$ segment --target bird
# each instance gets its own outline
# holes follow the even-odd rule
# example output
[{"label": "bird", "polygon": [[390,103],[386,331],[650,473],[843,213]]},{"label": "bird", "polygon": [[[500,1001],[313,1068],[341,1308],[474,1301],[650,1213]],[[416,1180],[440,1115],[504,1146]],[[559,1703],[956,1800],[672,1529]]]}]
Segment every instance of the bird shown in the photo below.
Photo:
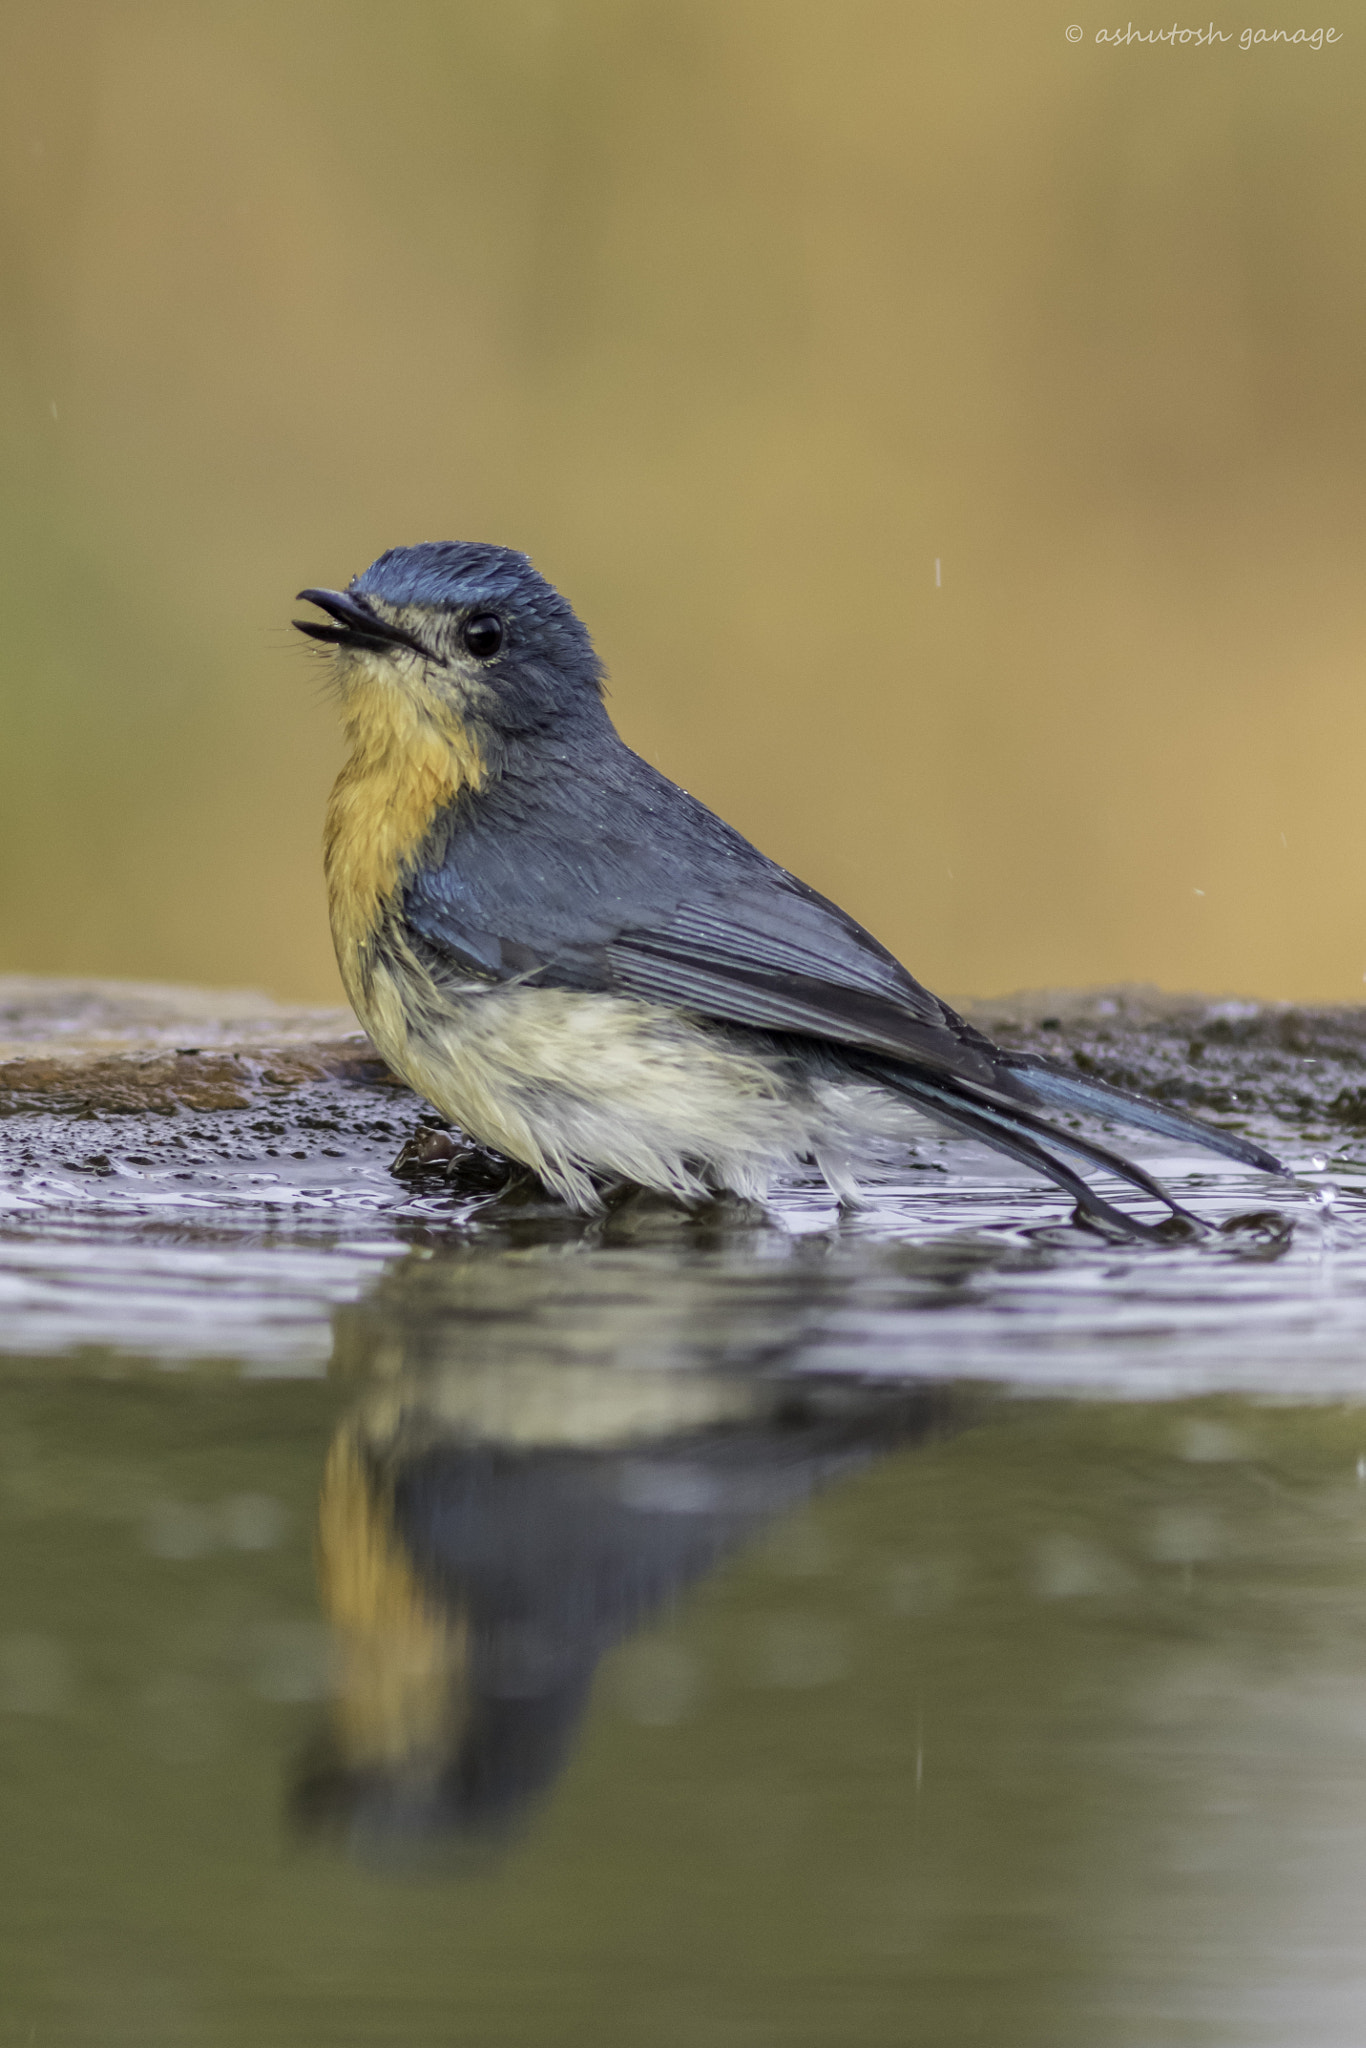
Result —
[{"label": "bird", "polygon": [[[607,711],[604,668],[576,611],[520,552],[491,543],[433,542],[388,549],[342,590],[311,586],[296,594],[326,617],[292,622],[329,651],[348,755],[328,801],[323,847],[331,925],[342,982],[357,1016],[387,1064],[468,1138],[528,1170],[573,1211],[599,1213],[613,1190],[633,1185],[688,1204],[727,1193],[763,1203],[776,1177],[816,1168],[841,1202],[859,1203],[868,1172],[931,1125],[984,1143],[1056,1183],[1076,1204],[1076,1220],[1112,1237],[1155,1240],[1203,1226],[1143,1167],[1048,1112],[1110,1120],[1210,1150],[1272,1175],[1288,1169],[1255,1142],[1032,1053],[1002,1048],[925,987],[853,917],[789,872],[625,744]],[[1101,1195],[1080,1168],[1104,1169],[1171,1212],[1155,1226]]]}]

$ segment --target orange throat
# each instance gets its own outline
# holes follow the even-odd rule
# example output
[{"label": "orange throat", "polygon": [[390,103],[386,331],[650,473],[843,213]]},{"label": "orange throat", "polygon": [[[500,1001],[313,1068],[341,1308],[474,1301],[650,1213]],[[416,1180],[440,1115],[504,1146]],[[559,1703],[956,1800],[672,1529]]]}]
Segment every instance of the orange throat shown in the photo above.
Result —
[{"label": "orange throat", "polygon": [[344,726],[351,753],[332,790],[326,817],[323,851],[333,937],[344,986],[363,1023],[364,984],[373,943],[404,877],[416,861],[438,815],[463,791],[482,787],[485,766],[469,732],[425,684],[402,680],[370,660],[361,660],[345,685]]}]

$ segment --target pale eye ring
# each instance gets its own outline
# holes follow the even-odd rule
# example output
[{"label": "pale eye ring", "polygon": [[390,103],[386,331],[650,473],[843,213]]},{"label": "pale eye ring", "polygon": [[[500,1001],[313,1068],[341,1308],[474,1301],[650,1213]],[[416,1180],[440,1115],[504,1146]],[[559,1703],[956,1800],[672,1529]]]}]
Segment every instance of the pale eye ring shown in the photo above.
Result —
[{"label": "pale eye ring", "polygon": [[463,645],[470,654],[480,659],[490,658],[500,650],[504,637],[503,621],[494,613],[480,613],[474,615],[465,622],[461,634]]}]

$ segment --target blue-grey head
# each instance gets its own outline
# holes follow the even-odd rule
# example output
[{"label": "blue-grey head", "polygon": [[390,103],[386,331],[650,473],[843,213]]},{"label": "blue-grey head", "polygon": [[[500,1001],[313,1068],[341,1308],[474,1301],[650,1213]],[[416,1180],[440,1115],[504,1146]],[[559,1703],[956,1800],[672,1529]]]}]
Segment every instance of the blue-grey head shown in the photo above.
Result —
[{"label": "blue-grey head", "polygon": [[297,594],[327,614],[332,624],[294,621],[300,631],[336,649],[343,693],[377,682],[439,700],[461,723],[478,724],[510,737],[548,729],[591,710],[601,717],[602,668],[587,632],[568,602],[518,552],[485,543],[427,543],[386,551],[343,591],[309,587]]}]

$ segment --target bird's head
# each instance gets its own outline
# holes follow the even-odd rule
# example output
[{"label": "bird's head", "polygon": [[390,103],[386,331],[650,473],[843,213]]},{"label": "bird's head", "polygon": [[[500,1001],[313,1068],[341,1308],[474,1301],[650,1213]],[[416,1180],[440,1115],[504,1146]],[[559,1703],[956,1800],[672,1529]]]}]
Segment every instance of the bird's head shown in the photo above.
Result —
[{"label": "bird's head", "polygon": [[586,630],[566,600],[517,552],[488,544],[428,543],[386,551],[343,591],[309,587],[297,595],[321,608],[332,623],[295,621],[300,631],[335,648],[344,701],[351,719],[399,702],[439,719],[506,740],[546,732],[595,710],[601,718],[602,669]]}]

